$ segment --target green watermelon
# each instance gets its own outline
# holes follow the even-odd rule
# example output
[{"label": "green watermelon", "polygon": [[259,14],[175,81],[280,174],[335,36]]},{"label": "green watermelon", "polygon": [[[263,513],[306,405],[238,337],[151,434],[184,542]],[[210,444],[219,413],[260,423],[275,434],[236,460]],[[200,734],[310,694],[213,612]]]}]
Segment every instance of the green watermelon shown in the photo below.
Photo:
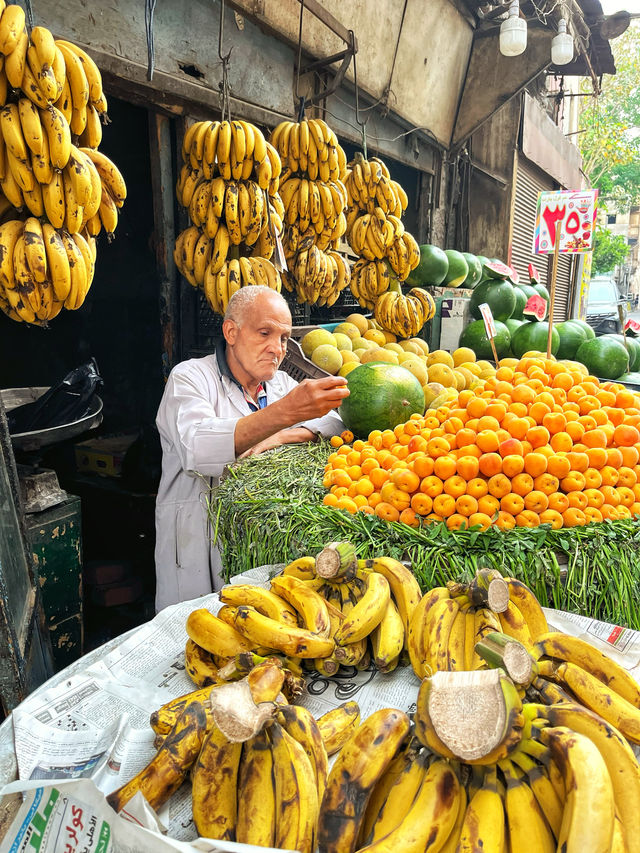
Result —
[{"label": "green watermelon", "polygon": [[[483,320],[476,320],[468,325],[461,333],[458,346],[471,348],[476,355],[477,359],[486,359],[493,360],[493,354],[489,340],[487,336]],[[501,358],[508,355],[510,351],[510,337],[509,330],[503,322],[495,321],[496,333],[494,340],[498,357]]]},{"label": "green watermelon", "polygon": [[468,274],[461,286],[462,287],[470,289],[474,288],[480,281],[482,277],[482,266],[478,258],[472,254],[467,252],[462,254],[467,262],[469,269]]},{"label": "green watermelon", "polygon": [[449,262],[444,251],[435,245],[429,244],[424,244],[419,246],[420,252],[420,263],[410,274],[404,283],[408,286],[412,287],[435,286],[441,285],[447,274]]},{"label": "green watermelon", "polygon": [[[549,323],[545,321],[540,322],[536,321],[532,321],[524,324],[517,329],[512,338],[511,347],[513,353],[515,357],[520,358],[528,351],[538,351],[546,354],[549,329]],[[552,331],[552,343],[551,352],[555,356],[560,345],[560,338],[555,326]]]},{"label": "green watermelon", "polygon": [[[503,322],[508,329],[510,334],[511,339],[513,339],[513,336],[518,328],[523,325],[525,321],[518,319],[510,318]],[[512,350],[509,354],[513,355]]]},{"label": "green watermelon", "polygon": [[627,336],[625,345],[625,336],[621,334],[608,334],[601,337],[610,338],[619,342],[628,350],[629,356],[629,372],[635,372],[640,366],[640,342],[631,337]]},{"label": "green watermelon", "polygon": [[617,381],[626,382],[636,385],[640,386],[640,372],[629,372],[622,375],[616,378]]},{"label": "green watermelon", "polygon": [[530,320],[541,321],[545,319],[547,313],[548,307],[546,302],[539,294],[535,294],[528,299],[524,309],[523,310],[523,318]]},{"label": "green watermelon", "polygon": [[585,321],[577,318],[573,318],[570,322],[579,325],[584,331],[588,340],[596,338],[595,332],[591,326]]},{"label": "green watermelon", "polygon": [[462,254],[456,250],[450,249],[444,250],[448,260],[448,270],[443,283],[444,287],[456,287],[461,286],[466,279],[469,272],[469,268],[467,262]]},{"label": "green watermelon", "polygon": [[404,423],[415,413],[423,414],[425,407],[424,394],[420,383],[413,373],[399,365],[380,362],[368,362],[353,369],[346,377],[350,394],[340,405],[338,412],[347,429],[351,430],[357,438],[366,439],[371,431],[378,430],[392,429],[399,424]]},{"label": "green watermelon", "polygon": [[521,287],[515,287],[513,288],[516,299],[516,306],[512,314],[512,319],[519,320],[523,320],[523,311],[527,301],[527,297]]},{"label": "green watermelon", "polygon": [[600,378],[607,379],[615,379],[629,370],[629,355],[623,344],[612,338],[603,336],[585,341],[578,349],[575,358],[587,367],[590,373]]},{"label": "green watermelon", "polygon": [[587,339],[584,330],[578,325],[569,320],[555,325],[555,329],[557,330],[560,337],[560,345],[555,357],[559,359],[567,359],[574,360],[577,351],[580,345]]},{"label": "green watermelon", "polygon": [[507,281],[492,279],[487,279],[475,287],[470,299],[470,314],[475,319],[481,319],[479,305],[486,302],[491,309],[494,320],[502,322],[511,317],[516,305],[516,299],[513,286]]}]

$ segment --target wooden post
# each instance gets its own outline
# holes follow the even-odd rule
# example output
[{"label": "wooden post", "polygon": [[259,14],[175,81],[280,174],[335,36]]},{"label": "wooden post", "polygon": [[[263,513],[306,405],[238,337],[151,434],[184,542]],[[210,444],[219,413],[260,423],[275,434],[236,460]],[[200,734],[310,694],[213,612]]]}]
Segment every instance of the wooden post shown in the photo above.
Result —
[{"label": "wooden post", "polygon": [[547,358],[551,357],[553,323],[553,315],[555,300],[556,281],[559,250],[560,226],[558,222],[555,229],[554,244],[554,249],[550,288],[550,298],[548,326]]},{"label": "wooden post", "polygon": [[498,365],[498,361],[499,361],[496,348],[495,345],[494,339],[493,337],[489,337],[489,339],[493,354],[495,363],[497,367]]}]

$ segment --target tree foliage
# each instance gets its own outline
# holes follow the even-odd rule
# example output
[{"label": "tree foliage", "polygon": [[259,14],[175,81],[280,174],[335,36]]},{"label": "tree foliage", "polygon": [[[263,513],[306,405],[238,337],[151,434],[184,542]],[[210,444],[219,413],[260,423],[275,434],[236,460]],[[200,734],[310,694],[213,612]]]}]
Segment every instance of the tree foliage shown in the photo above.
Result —
[{"label": "tree foliage", "polygon": [[625,239],[622,235],[616,235],[610,230],[597,225],[594,239],[594,243],[592,263],[592,274],[600,274],[612,271],[626,259],[629,249]]},{"label": "tree foliage", "polygon": [[[618,208],[627,208],[640,202],[640,86],[638,68],[640,53],[640,27],[637,22],[633,22],[624,34],[611,42],[617,70],[616,75],[605,75],[602,85],[602,94],[592,98],[582,98],[579,141],[583,162],[583,170],[588,176],[592,187],[599,189],[602,202],[612,201]],[[590,81],[585,81],[581,92],[588,93],[591,85]]]}]

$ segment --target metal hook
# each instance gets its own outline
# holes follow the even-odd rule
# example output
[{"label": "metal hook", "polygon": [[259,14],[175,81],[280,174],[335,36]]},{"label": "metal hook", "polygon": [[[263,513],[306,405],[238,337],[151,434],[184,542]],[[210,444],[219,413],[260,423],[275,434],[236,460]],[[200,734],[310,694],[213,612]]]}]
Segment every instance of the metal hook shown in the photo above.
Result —
[{"label": "metal hook", "polygon": [[[355,108],[356,112],[355,116],[355,120],[361,129],[362,139],[362,148],[365,159],[367,159],[367,143],[366,126],[370,117],[370,115],[362,122],[360,118],[359,103],[359,92],[357,72],[356,50],[354,49],[353,55],[355,95]],[[349,30],[352,48],[354,48],[355,35],[353,30]]]},{"label": "metal hook", "polygon": [[305,98],[299,94],[299,83],[301,63],[302,44],[303,17],[305,6],[305,0],[300,0],[300,12],[299,25],[298,46],[294,95],[296,101],[298,106],[298,122],[300,122],[304,116],[304,108]]}]

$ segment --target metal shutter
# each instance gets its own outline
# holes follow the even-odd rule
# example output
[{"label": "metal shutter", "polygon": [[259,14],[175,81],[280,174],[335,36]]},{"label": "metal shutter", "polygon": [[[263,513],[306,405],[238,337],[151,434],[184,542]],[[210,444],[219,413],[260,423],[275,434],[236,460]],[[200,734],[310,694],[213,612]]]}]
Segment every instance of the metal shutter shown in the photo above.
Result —
[{"label": "metal shutter", "polygon": [[[511,246],[511,264],[517,271],[524,282],[528,282],[528,264],[533,263],[539,271],[541,283],[549,287],[552,256],[537,255],[532,252],[533,237],[538,196],[539,192],[555,189],[552,179],[527,161],[523,156],[519,154],[517,162],[516,181],[514,198]],[[560,255],[558,261],[554,314],[554,322],[568,319],[573,267],[571,255]]]}]

